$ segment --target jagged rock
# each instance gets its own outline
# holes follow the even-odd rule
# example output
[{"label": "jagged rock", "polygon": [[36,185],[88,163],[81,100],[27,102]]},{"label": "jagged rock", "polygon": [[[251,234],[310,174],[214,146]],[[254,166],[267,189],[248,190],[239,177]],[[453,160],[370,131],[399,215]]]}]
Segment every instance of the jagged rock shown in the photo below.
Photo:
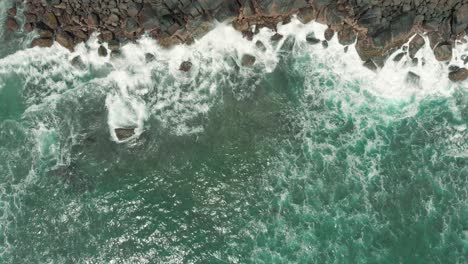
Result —
[{"label": "jagged rock", "polygon": [[370,70],[375,71],[373,72],[377,71],[378,68],[375,63],[371,60],[366,60],[368,61],[364,62],[363,66],[369,69]]},{"label": "jagged rock", "polygon": [[393,58],[393,61],[398,62],[406,55],[406,52],[402,52],[398,54]]},{"label": "jagged rock", "polygon": [[71,51],[73,51],[74,47],[74,43],[73,38],[70,34],[64,31],[61,31],[56,35],[55,39],[59,44],[68,49]]},{"label": "jagged rock", "polygon": [[192,63],[189,61],[185,61],[183,62],[182,62],[179,68],[180,71],[186,72],[190,71],[192,67]]},{"label": "jagged rock", "polygon": [[406,82],[412,85],[419,86],[420,82],[420,76],[411,71],[410,70],[407,74],[406,78]]},{"label": "jagged rock", "polygon": [[415,54],[424,46],[425,42],[424,38],[418,34],[410,41],[409,46],[409,50],[408,50],[410,58],[414,58]]},{"label": "jagged rock", "polygon": [[315,33],[309,33],[306,37],[306,41],[310,44],[317,44],[321,42],[320,39],[317,39],[314,34]]},{"label": "jagged rock", "polygon": [[102,57],[107,57],[108,53],[107,49],[102,45],[98,48],[98,55]]},{"label": "jagged rock", "polygon": [[135,134],[135,128],[116,128],[114,131],[116,136],[119,141],[122,141],[127,139],[131,137]]},{"label": "jagged rock", "polygon": [[330,29],[332,28],[327,28],[324,33],[324,36],[325,40],[329,41],[333,38],[334,34],[334,30]]},{"label": "jagged rock", "polygon": [[246,67],[250,67],[250,66],[254,65],[254,64],[256,60],[256,58],[252,55],[248,54],[244,54],[241,61],[241,65]]},{"label": "jagged rock", "polygon": [[354,43],[356,39],[356,36],[351,26],[347,25],[342,29],[342,30],[338,32],[338,40],[341,45],[350,45]]},{"label": "jagged rock", "polygon": [[449,75],[449,79],[454,82],[460,82],[465,80],[468,79],[468,69],[464,68],[460,68],[450,72]]},{"label": "jagged rock", "polygon": [[442,61],[446,61],[451,60],[452,56],[452,47],[450,43],[446,42],[442,43],[441,43],[434,48],[434,54],[437,60]]},{"label": "jagged rock", "polygon": [[269,39],[274,42],[277,41],[281,40],[283,37],[284,36],[278,33],[276,33]]},{"label": "jagged rock", "polygon": [[51,47],[53,44],[53,39],[49,38],[35,38],[31,43],[31,47]]},{"label": "jagged rock", "polygon": [[14,18],[10,17],[8,17],[5,22],[5,25],[8,30],[13,31],[17,31],[19,27],[18,23],[17,22]]},{"label": "jagged rock", "polygon": [[86,66],[85,65],[81,57],[82,56],[76,56],[70,61],[71,65],[78,69],[85,69]]},{"label": "jagged rock", "polygon": [[42,22],[46,25],[51,29],[54,30],[58,28],[59,24],[57,19],[54,13],[50,12],[48,12],[44,14],[42,18]]}]

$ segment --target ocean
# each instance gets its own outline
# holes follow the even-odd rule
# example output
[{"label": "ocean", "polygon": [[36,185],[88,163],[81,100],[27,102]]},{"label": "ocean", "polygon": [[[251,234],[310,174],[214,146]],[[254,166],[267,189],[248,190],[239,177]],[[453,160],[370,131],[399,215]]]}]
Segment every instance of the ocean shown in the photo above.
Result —
[{"label": "ocean", "polygon": [[[374,73],[363,66],[353,46],[345,50],[334,37],[326,47],[307,43],[306,36],[312,33],[321,38],[326,27],[313,22],[304,25],[294,19],[291,23],[279,26],[278,31],[286,37],[277,42],[269,41],[274,32],[264,28],[250,42],[227,24],[219,23],[215,29],[193,44],[164,49],[148,36],[123,46],[120,57],[98,57],[98,38],[80,44],[73,54],[56,44],[50,48],[27,48],[34,34],[0,32],[0,198],[0,263],[468,263],[468,82],[452,83],[447,79],[448,66],[436,61],[428,45],[416,54],[420,63],[414,66],[407,57],[396,63],[391,58],[379,72]],[[113,130],[120,127],[135,127],[136,134],[128,140],[119,141]],[[468,44],[456,46],[452,63],[462,65],[460,56],[468,53]],[[255,55],[256,61],[252,67],[241,66],[243,54]],[[406,75],[409,70],[421,77],[420,83],[407,82]],[[188,73],[179,71],[180,63],[189,60],[194,65]],[[78,54],[84,65],[74,67],[70,62]],[[256,46],[257,39],[264,44],[265,50]],[[144,59],[147,53],[154,55],[155,60]]]}]

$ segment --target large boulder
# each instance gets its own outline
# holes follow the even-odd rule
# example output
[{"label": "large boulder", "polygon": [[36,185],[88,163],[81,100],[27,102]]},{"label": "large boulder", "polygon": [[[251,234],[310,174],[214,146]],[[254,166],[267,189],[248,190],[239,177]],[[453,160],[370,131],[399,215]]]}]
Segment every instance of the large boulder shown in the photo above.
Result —
[{"label": "large boulder", "polygon": [[72,35],[65,31],[60,31],[55,37],[55,39],[59,44],[68,49],[71,51],[73,51],[74,47],[74,40]]},{"label": "large boulder", "polygon": [[414,58],[415,54],[424,46],[425,42],[424,38],[418,34],[410,41],[409,46],[409,50],[408,50],[410,58]]},{"label": "large boulder", "polygon": [[8,30],[13,31],[17,31],[19,27],[19,26],[16,20],[12,17],[8,17],[5,22],[5,25]]},{"label": "large boulder", "polygon": [[119,141],[122,141],[127,139],[131,137],[135,134],[135,128],[116,128],[114,131],[116,136]]},{"label": "large boulder", "polygon": [[53,39],[49,38],[35,38],[31,43],[31,47],[51,47],[53,44]]},{"label": "large boulder", "polygon": [[254,64],[256,60],[255,56],[248,54],[244,54],[241,60],[241,65],[246,67],[250,67],[250,66],[254,65]]},{"label": "large boulder", "polygon": [[463,32],[467,27],[468,29],[468,2],[467,2],[457,9],[454,13],[453,25],[452,30],[453,30],[455,34],[459,34]]},{"label": "large boulder", "polygon": [[454,82],[460,82],[465,80],[468,79],[468,69],[464,68],[459,68],[449,73],[449,79]]},{"label": "large boulder", "polygon": [[190,70],[192,67],[192,63],[189,61],[185,61],[181,63],[179,69],[181,71],[186,72],[190,71]]},{"label": "large boulder", "polygon": [[42,18],[42,22],[49,27],[49,28],[54,30],[58,28],[59,24],[59,23],[54,13],[50,12],[46,12],[43,16]]},{"label": "large boulder", "polygon": [[452,56],[452,48],[451,44],[447,42],[443,42],[436,46],[433,51],[435,56],[438,61],[447,61],[451,60]]}]

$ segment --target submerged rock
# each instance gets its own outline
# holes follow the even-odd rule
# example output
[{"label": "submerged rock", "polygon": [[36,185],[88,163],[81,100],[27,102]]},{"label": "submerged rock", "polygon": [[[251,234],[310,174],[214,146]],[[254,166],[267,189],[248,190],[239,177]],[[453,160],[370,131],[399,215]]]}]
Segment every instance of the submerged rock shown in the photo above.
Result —
[{"label": "submerged rock", "polygon": [[181,71],[186,72],[190,71],[192,67],[192,63],[189,61],[185,61],[181,63],[179,69]]},{"label": "submerged rock", "polygon": [[419,86],[420,82],[420,76],[411,71],[410,70],[407,74],[406,78],[406,82],[412,85]]},{"label": "submerged rock", "polygon": [[71,61],[72,66],[73,66],[78,69],[84,69],[86,67],[81,57],[82,56],[75,56]]},{"label": "submerged rock", "polygon": [[108,52],[106,48],[102,45],[98,48],[98,52],[99,56],[104,57],[106,57],[108,54]]},{"label": "submerged rock", "polygon": [[135,128],[118,128],[114,130],[116,136],[119,141],[121,141],[127,139],[131,137],[135,134]]},{"label": "submerged rock", "polygon": [[152,54],[150,53],[146,53],[145,56],[145,62],[148,63],[153,61],[157,58]]},{"label": "submerged rock", "polygon": [[12,17],[8,17],[5,22],[5,25],[8,30],[13,31],[17,31],[19,27],[19,26],[16,20]]},{"label": "submerged rock", "polygon": [[241,65],[246,67],[250,67],[250,66],[254,65],[254,64],[256,60],[255,56],[248,54],[244,54],[241,61]]},{"label": "submerged rock", "polygon": [[266,51],[266,47],[265,47],[264,43],[259,40],[255,43],[255,44],[257,48],[261,50],[262,51]]},{"label": "submerged rock", "polygon": [[314,34],[315,33],[309,33],[306,37],[306,41],[310,44],[315,45],[313,44],[317,44],[321,42],[320,39],[316,38]]},{"label": "submerged rock", "polygon": [[454,82],[460,82],[465,80],[468,79],[468,69],[464,68],[459,68],[449,73],[449,79]]},{"label": "submerged rock", "polygon": [[270,40],[274,42],[277,41],[281,40],[283,37],[284,36],[278,33],[276,33],[272,36],[271,36]]}]

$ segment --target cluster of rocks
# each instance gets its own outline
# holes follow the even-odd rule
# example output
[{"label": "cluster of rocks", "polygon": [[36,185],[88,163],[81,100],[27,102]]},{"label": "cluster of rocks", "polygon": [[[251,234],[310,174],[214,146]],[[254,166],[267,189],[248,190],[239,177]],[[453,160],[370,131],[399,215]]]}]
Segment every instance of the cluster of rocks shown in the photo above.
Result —
[{"label": "cluster of rocks", "polygon": [[[179,43],[190,43],[210,30],[215,20],[222,21],[228,20],[249,39],[257,32],[252,30],[253,26],[275,28],[278,22],[286,23],[295,14],[303,23],[315,20],[329,26],[323,41],[312,36],[306,40],[312,44],[322,43],[325,47],[329,39],[336,33],[340,43],[346,46],[354,43],[359,55],[367,67],[374,69],[382,66],[389,56],[406,43],[416,34],[427,35],[435,56],[439,61],[449,61],[452,57],[452,47],[468,33],[468,0],[14,0],[25,7],[25,18],[24,31],[31,31],[36,29],[40,37],[34,40],[31,46],[51,46],[54,40],[70,50],[78,43],[87,40],[93,32],[98,31],[100,40],[108,43],[112,52],[116,52],[122,43],[136,39],[146,31],[162,44],[167,46]],[[414,55],[425,43],[424,38],[417,36],[411,41],[407,54],[414,59]],[[12,7],[5,25],[11,30],[18,30],[19,26],[15,19],[16,9]],[[449,76],[456,76],[451,80],[461,80],[460,76],[464,76],[464,68],[459,69]],[[252,58],[246,58],[245,64],[251,64]],[[108,51],[100,50],[103,56]]]}]

